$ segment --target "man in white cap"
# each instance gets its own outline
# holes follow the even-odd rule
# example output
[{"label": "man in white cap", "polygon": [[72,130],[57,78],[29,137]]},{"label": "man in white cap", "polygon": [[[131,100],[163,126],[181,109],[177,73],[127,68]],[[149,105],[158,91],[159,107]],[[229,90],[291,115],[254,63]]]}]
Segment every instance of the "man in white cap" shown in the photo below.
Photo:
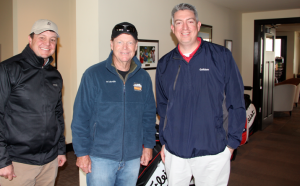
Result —
[{"label": "man in white cap", "polygon": [[29,43],[21,53],[0,63],[0,163],[0,186],[18,186],[22,185],[31,186],[37,185],[50,186],[54,185],[57,174],[58,166],[63,166],[66,161],[65,150],[64,123],[62,101],[62,78],[59,72],[49,64],[53,61],[52,55],[55,51],[58,37],[58,29],[56,24],[49,20],[42,19],[35,22],[28,37]]}]

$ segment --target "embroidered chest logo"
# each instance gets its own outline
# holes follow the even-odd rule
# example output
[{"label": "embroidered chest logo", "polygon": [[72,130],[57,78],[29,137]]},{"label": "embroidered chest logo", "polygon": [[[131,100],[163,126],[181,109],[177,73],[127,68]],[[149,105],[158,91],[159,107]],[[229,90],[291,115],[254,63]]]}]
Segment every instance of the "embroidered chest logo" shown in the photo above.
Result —
[{"label": "embroidered chest logo", "polygon": [[57,87],[59,85],[56,84],[54,84],[52,85]]},{"label": "embroidered chest logo", "polygon": [[134,83],[133,86],[135,91],[142,91],[142,85],[138,83]]},{"label": "embroidered chest logo", "polygon": [[199,71],[209,71],[209,69],[205,68],[200,68]]},{"label": "embroidered chest logo", "polygon": [[116,83],[116,81],[114,80],[110,80],[106,81],[106,83]]}]

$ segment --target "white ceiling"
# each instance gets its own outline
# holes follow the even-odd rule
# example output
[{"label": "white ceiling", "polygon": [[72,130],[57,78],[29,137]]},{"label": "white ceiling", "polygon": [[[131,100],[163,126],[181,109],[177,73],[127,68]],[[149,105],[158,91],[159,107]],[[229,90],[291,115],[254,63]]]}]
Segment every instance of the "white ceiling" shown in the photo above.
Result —
[{"label": "white ceiling", "polygon": [[294,9],[296,9],[300,8],[300,0],[206,0],[220,6],[229,8],[230,9],[244,13],[249,12],[271,11],[274,10]]}]

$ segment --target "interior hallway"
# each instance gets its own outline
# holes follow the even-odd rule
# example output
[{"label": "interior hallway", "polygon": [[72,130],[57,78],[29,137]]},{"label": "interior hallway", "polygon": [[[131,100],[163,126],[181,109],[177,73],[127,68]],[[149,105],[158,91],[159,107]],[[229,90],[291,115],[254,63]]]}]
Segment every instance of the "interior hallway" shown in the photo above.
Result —
[{"label": "interior hallway", "polygon": [[236,158],[231,165],[231,174],[228,186],[300,186],[300,108],[298,103],[298,108],[294,107],[291,118],[288,112],[275,112],[275,116],[272,125],[268,126],[265,130],[254,133],[249,139],[248,143],[238,149]]},{"label": "interior hallway", "polygon": [[[248,143],[238,149],[238,153],[235,160],[231,165],[231,174],[228,186],[300,186],[300,107],[298,103],[298,108],[294,107],[291,118],[288,112],[279,112],[275,113],[274,121],[272,125],[267,127],[264,131],[259,131],[251,135]],[[78,169],[75,164],[76,162],[76,157],[73,152],[67,152],[67,158],[68,160],[65,166],[59,169],[58,176],[56,182],[56,186],[79,186],[79,174]]]}]

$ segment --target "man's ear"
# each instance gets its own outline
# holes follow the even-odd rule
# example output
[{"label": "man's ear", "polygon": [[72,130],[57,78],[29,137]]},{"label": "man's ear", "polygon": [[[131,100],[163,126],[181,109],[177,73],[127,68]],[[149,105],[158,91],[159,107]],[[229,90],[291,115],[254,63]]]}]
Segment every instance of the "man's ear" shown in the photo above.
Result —
[{"label": "man's ear", "polygon": [[174,34],[174,29],[175,29],[173,25],[171,25],[171,29]]},{"label": "man's ear", "polygon": [[31,39],[30,35],[28,35],[29,45],[33,44],[32,43],[32,37]]},{"label": "man's ear", "polygon": [[110,40],[110,45],[112,51],[113,49],[113,42],[114,41]]},{"label": "man's ear", "polygon": [[201,24],[200,20],[197,24],[198,32],[200,31]]},{"label": "man's ear", "polygon": [[138,42],[137,40],[135,48],[135,53],[137,50],[138,46]]}]

